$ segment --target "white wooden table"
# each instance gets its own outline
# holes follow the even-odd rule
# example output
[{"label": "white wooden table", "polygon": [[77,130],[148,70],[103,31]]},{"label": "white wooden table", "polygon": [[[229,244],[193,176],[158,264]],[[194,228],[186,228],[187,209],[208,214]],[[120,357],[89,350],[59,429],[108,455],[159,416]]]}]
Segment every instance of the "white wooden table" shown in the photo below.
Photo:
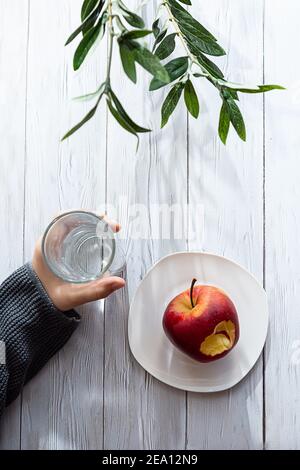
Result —
[{"label": "white wooden table", "polygon": [[[102,204],[119,205],[118,215],[127,238],[128,290],[116,294],[109,301],[83,307],[83,323],[66,346],[25,389],[21,397],[7,410],[1,424],[1,447],[17,449],[170,449],[284,449],[300,447],[299,353],[300,335],[299,295],[300,283],[300,159],[300,83],[299,32],[300,4],[298,0],[194,0],[194,11],[216,34],[229,54],[220,62],[231,81],[280,83],[289,87],[289,91],[260,96],[243,96],[241,102],[248,130],[248,139],[245,145],[232,132],[225,148],[216,135],[220,99],[209,84],[198,82],[202,117],[197,121],[188,118],[185,109],[179,110],[162,133],[159,129],[159,107],[164,91],[144,97],[149,77],[140,70],[138,85],[134,87],[122,74],[117,55],[113,64],[114,83],[128,109],[136,119],[155,130],[152,134],[143,138],[136,156],[134,138],[125,133],[107,114],[104,107],[87,127],[65,143],[60,143],[61,135],[84,114],[91,103],[76,103],[70,98],[95,89],[105,71],[106,43],[98,49],[79,73],[74,74],[71,65],[73,48],[63,48],[65,39],[78,23],[81,0],[0,0],[0,141],[1,163],[0,179],[1,247],[0,274],[2,279],[31,257],[34,242],[57,211],[75,208],[97,209]],[[264,284],[268,294],[271,318],[268,338],[264,353],[249,376],[232,390],[216,394],[193,394],[173,389],[153,379],[132,358],[126,341],[128,302],[147,269],[164,254],[187,249],[202,249],[224,255],[243,264]],[[182,240],[153,240],[154,220],[149,210],[146,238],[141,241],[132,240],[130,218],[119,198],[125,198],[130,204],[177,203],[203,204],[204,224],[190,213]],[[149,0],[143,15],[150,20],[157,2]],[[197,237],[189,237],[192,227],[197,229]]]}]

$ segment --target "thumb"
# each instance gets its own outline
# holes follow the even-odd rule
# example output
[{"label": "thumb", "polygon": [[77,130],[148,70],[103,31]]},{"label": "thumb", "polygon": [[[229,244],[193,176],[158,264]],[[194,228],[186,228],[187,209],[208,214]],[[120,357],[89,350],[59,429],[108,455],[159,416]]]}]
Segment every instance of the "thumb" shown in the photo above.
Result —
[{"label": "thumb", "polygon": [[107,277],[90,283],[80,287],[80,288],[73,293],[73,300],[74,306],[78,306],[89,302],[94,301],[105,298],[115,291],[125,286],[125,282],[122,278],[113,276],[115,277]]}]

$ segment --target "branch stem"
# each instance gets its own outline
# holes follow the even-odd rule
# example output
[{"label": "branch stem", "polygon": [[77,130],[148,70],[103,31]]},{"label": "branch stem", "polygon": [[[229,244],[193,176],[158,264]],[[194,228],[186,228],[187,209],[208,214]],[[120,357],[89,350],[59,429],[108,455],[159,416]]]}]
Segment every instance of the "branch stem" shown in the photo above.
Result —
[{"label": "branch stem", "polygon": [[108,38],[108,59],[107,63],[106,82],[109,86],[110,84],[110,77],[112,62],[113,51],[114,33],[113,21],[112,6],[112,0],[108,0],[108,22],[109,28],[108,26],[109,31]]}]

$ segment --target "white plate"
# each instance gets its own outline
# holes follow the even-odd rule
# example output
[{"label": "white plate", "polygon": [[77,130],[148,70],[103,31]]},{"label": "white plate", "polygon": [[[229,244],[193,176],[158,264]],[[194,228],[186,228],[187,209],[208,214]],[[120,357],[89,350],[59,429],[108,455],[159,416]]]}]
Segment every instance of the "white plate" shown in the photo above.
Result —
[{"label": "white plate", "polygon": [[[151,268],[139,286],[131,304],[129,315],[128,330],[130,348],[135,358],[145,370],[164,383],[180,389],[196,392],[212,392],[224,390],[232,387],[247,375],[261,354],[266,339],[268,324],[268,310],[266,293],[254,277],[243,268],[234,262],[223,257],[211,254],[198,252],[184,252],[170,255],[163,258]],[[166,307],[171,299],[189,287],[193,277],[197,277],[198,283],[214,285],[225,290],[235,304],[239,316],[240,326],[240,339],[235,347],[226,357],[210,363],[198,363],[175,348],[163,332],[162,319]]]}]

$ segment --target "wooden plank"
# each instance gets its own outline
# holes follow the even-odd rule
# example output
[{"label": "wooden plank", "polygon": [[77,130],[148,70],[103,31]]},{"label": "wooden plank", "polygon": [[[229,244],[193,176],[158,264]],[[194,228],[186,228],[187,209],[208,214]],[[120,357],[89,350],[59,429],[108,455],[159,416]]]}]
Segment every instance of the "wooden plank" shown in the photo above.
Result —
[{"label": "wooden plank", "polygon": [[[284,15],[281,2],[277,0],[271,1],[267,0],[265,14],[265,68],[266,80],[282,84],[287,87],[287,91],[277,93],[266,97],[266,286],[269,298],[270,314],[270,324],[266,352],[266,414],[265,418],[266,434],[266,448],[271,449],[300,449],[299,360],[300,321],[299,316],[299,290],[300,286],[299,269],[300,250],[299,245],[300,228],[299,219],[300,214],[299,201],[300,196],[299,177],[299,161],[298,150],[300,139],[298,128],[299,104],[299,83],[300,63],[295,59],[298,53],[297,48],[299,33],[299,24],[300,4],[295,0],[288,0],[284,5]],[[284,34],[278,34],[279,28]]]},{"label": "wooden plank", "polygon": [[[200,249],[226,256],[242,264],[262,281],[263,265],[263,113],[262,97],[257,96],[241,97],[241,106],[244,111],[248,132],[247,144],[242,143],[232,131],[226,147],[217,139],[218,117],[221,101],[217,93],[209,84],[200,83],[197,87],[200,95],[202,117],[199,121],[189,120],[189,197],[192,205],[198,202],[203,203],[204,217],[204,227],[199,224],[198,235],[190,240],[189,249]],[[263,405],[262,376],[262,362],[261,359],[254,369],[245,380],[232,390],[210,395],[188,393],[187,448],[192,449],[246,449],[261,448],[263,444],[262,413]],[[263,1],[257,0],[250,2],[243,0],[213,0],[209,2],[193,2],[193,10],[199,19],[212,30],[228,53],[227,57],[220,61],[228,78],[235,82],[258,83],[262,81],[263,71]]]},{"label": "wooden plank", "polygon": [[[95,89],[100,79],[101,69],[100,65],[105,57],[106,46],[93,57],[80,73],[75,74],[72,70],[72,47],[64,50],[64,43],[69,34],[79,24],[81,0],[51,1],[31,0],[30,5],[30,23],[28,81],[27,141],[26,199],[25,214],[25,256],[30,259],[35,241],[42,232],[52,216],[59,211],[77,207],[96,209],[104,197],[105,177],[105,118],[99,113],[93,122],[67,142],[61,144],[60,139],[64,132],[79,120],[92,104],[71,103],[71,98]],[[84,308],[82,324],[66,346],[25,389],[23,397],[22,430],[22,449],[74,449],[101,448],[103,439],[102,430],[103,414],[102,401],[103,349],[103,304],[99,303]]]},{"label": "wooden plank", "polygon": [[[158,204],[170,205],[187,201],[187,182],[186,113],[178,111],[175,118],[163,132],[159,131],[160,117],[159,109],[165,92],[158,91],[153,94],[146,94],[150,77],[139,69],[138,85],[134,86],[125,78],[116,53],[113,68],[113,84],[133,118],[153,129],[153,133],[142,137],[138,154],[135,154],[135,139],[126,133],[109,117],[108,134],[108,206],[116,207],[116,214],[122,224],[127,261],[129,300],[127,292],[120,292],[106,302],[105,329],[105,368],[104,395],[105,399],[104,416],[104,447],[108,449],[132,449],[185,448],[185,414],[186,396],[184,392],[173,389],[152,378],[133,359],[129,350],[127,340],[127,321],[129,301],[148,268],[161,257],[170,252],[186,249],[185,232],[181,239],[160,240],[156,235],[159,225],[157,218]],[[148,28],[152,23],[157,2],[149,2],[143,11]],[[136,237],[136,229],[140,222],[144,236]],[[137,11],[139,2],[131,0],[128,4]],[[172,216],[167,214],[167,223]],[[138,205],[134,211],[133,204]]]},{"label": "wooden plank", "polygon": [[[1,0],[0,5],[1,14],[0,21],[0,100],[2,117],[0,121],[1,161],[0,183],[1,191],[0,205],[1,221],[1,249],[2,255],[0,259],[0,283],[4,279],[23,263],[23,226],[24,196],[23,192],[24,172],[25,124],[26,89],[26,59],[27,37],[27,18],[28,14],[27,3],[14,0],[9,2]],[[18,399],[6,411],[1,421],[0,440],[0,449],[18,449],[20,445],[20,400]],[[17,31],[12,40],[11,29],[12,23]]]}]

